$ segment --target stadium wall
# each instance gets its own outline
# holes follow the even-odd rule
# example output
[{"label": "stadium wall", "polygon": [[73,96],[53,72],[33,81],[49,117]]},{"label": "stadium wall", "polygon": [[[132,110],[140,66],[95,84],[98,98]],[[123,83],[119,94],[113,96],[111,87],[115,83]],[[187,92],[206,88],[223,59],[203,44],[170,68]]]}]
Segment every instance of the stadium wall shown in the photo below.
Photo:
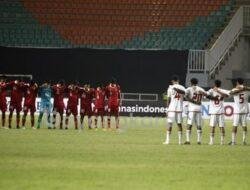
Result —
[{"label": "stadium wall", "polygon": [[[232,84],[231,79],[235,78],[242,77],[245,79],[249,79],[247,81],[249,84],[250,80],[250,41],[249,37],[243,36],[241,36],[233,48],[225,61],[224,65],[221,65],[221,68],[218,74],[214,75],[216,79],[220,79],[223,83],[223,87],[226,88],[232,88]],[[214,82],[212,81],[214,80],[210,81],[210,84]]]},{"label": "stadium wall", "polygon": [[170,79],[173,74],[179,75],[181,83],[184,83],[186,77],[187,67],[188,51],[175,51],[173,50],[165,51],[130,50],[132,51],[120,50],[109,50],[87,49],[38,49],[12,48],[0,47],[0,54],[1,60],[0,69],[0,73],[13,74],[32,74],[35,80],[39,82],[49,79],[53,82],[63,79],[68,83],[78,80],[81,84],[88,82],[94,86],[98,83],[105,83],[109,81],[111,77],[116,77],[121,87],[123,92],[157,93],[161,93],[165,91],[168,86]]}]

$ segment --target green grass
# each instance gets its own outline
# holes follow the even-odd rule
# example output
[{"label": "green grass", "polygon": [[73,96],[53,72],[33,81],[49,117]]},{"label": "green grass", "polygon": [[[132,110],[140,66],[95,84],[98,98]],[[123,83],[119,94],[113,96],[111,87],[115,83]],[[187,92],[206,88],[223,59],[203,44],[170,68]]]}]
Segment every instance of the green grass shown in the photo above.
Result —
[{"label": "green grass", "polygon": [[[101,130],[97,131],[92,130],[76,131],[72,127],[68,131],[62,130],[49,130],[44,127],[39,130],[25,129],[0,130],[0,189],[6,189],[10,190],[15,189],[22,190],[37,189],[79,189],[94,190],[98,189],[117,190],[135,190],[139,189],[144,190],[172,190],[179,189],[192,190],[196,189],[209,190],[213,189],[238,190],[250,188],[250,146],[244,146],[240,145],[242,135],[240,129],[238,136],[238,145],[233,147],[228,145],[220,146],[218,128],[216,135],[216,145],[212,146],[207,145],[209,138],[209,134],[207,124],[204,128],[203,139],[203,145],[200,146],[195,144],[196,134],[196,130],[193,132],[192,137],[193,144],[191,146],[185,145],[181,146],[177,145],[177,133],[175,127],[171,139],[171,145],[161,145],[165,138],[165,119],[160,118],[121,118],[122,132],[109,131],[105,132]],[[231,123],[229,122],[227,128],[227,143],[230,139]]]}]

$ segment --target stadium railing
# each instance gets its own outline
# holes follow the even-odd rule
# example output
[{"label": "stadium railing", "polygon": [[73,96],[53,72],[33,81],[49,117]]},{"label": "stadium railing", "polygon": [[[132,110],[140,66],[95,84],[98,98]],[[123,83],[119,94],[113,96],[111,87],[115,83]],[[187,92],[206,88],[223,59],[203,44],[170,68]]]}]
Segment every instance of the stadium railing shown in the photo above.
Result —
[{"label": "stadium railing", "polygon": [[[188,66],[186,84],[193,75],[195,77],[200,76],[204,82],[203,86],[207,86],[205,84],[209,77],[212,78],[215,73],[217,72],[220,67],[220,65],[224,60],[228,53],[229,54],[230,50],[234,45],[245,28],[250,28],[250,6],[241,6],[237,11],[229,23],[225,28],[214,44],[210,49],[204,50],[189,50]],[[202,75],[198,75],[202,73]]]},{"label": "stadium railing", "polygon": [[210,50],[209,50],[207,55],[208,57],[207,62],[209,69],[209,76],[211,76],[216,70],[226,55],[229,51],[229,50],[242,32],[243,30],[243,7],[240,7],[229,23]]}]

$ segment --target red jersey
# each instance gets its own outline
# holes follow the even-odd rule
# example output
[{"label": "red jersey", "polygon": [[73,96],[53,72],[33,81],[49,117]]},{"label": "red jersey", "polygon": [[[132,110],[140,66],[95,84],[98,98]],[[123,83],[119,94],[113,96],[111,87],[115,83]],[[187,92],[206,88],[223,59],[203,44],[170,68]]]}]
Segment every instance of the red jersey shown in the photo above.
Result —
[{"label": "red jersey", "polygon": [[95,108],[104,108],[105,106],[105,90],[98,87],[95,91],[95,100],[94,105],[95,103]]},{"label": "red jersey", "polygon": [[11,87],[11,101],[12,103],[16,103],[21,104],[23,95],[23,83],[21,82],[17,83],[18,82],[14,81],[11,82],[7,85]]},{"label": "red jersey", "polygon": [[25,84],[24,87],[24,98],[25,96],[24,105],[36,106],[35,105],[35,103],[38,91],[38,86],[39,85],[35,84],[31,86],[30,84]]},{"label": "red jersey", "polygon": [[64,98],[65,86],[57,84],[57,85],[52,86],[52,88],[54,96],[54,105],[58,106],[63,105],[64,105],[64,101],[63,100]]},{"label": "red jersey", "polygon": [[69,87],[68,90],[69,91],[68,96],[68,106],[77,106],[78,104],[79,93],[77,89],[73,89]]},{"label": "red jersey", "polygon": [[0,85],[0,105],[4,103],[5,105],[6,101],[7,87],[7,83],[3,82],[1,82]]},{"label": "red jersey", "polygon": [[121,93],[120,86],[116,84],[109,84],[106,88],[106,95],[108,99],[108,105],[119,106],[120,100],[120,95]]},{"label": "red jersey", "polygon": [[82,88],[80,90],[81,106],[91,106],[92,101],[94,96],[94,89],[90,89],[92,88],[88,89]]}]

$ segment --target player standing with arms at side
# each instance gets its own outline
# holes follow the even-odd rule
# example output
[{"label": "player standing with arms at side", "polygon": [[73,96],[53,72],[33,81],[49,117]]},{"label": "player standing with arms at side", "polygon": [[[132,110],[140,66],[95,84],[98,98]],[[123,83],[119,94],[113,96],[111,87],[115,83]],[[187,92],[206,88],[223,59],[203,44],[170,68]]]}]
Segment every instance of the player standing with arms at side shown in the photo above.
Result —
[{"label": "player standing with arms at side", "polygon": [[40,90],[39,92],[41,100],[40,105],[40,113],[38,118],[38,122],[37,129],[40,129],[41,123],[43,116],[44,112],[48,113],[47,114],[47,125],[48,129],[51,129],[50,117],[52,104],[51,103],[52,91],[51,87],[50,82],[45,82],[41,87],[40,85]]},{"label": "player standing with arms at side", "polygon": [[178,141],[180,146],[182,143],[182,119],[183,105],[183,101],[185,93],[185,87],[179,84],[179,80],[178,76],[173,76],[172,79],[172,85],[169,86],[167,93],[168,100],[167,105],[168,110],[167,113],[167,121],[168,123],[166,135],[166,139],[164,143],[162,144],[169,144],[170,140],[170,135],[172,130],[172,126],[174,122],[178,125]]},{"label": "player standing with arms at side", "polygon": [[111,116],[113,115],[115,118],[116,125],[116,129],[119,129],[119,107],[121,104],[121,92],[120,87],[117,83],[115,79],[112,79],[110,84],[106,87],[106,95],[108,99],[108,110],[107,112],[108,116],[107,120],[108,124],[108,129],[112,128],[111,127]]},{"label": "player standing with arms at side", "polygon": [[7,85],[11,88],[11,94],[9,112],[9,128],[12,128],[11,124],[12,122],[12,118],[14,110],[16,110],[16,128],[19,129],[20,127],[19,125],[20,121],[20,113],[22,109],[22,105],[23,91],[23,82],[18,81],[20,80],[16,80],[11,82]]},{"label": "player standing with arms at side", "polygon": [[53,123],[53,128],[56,129],[56,114],[59,113],[60,117],[60,129],[63,129],[63,117],[65,106],[63,99],[64,100],[65,87],[64,80],[63,82],[62,80],[58,82],[58,84],[52,86],[52,89],[54,98],[53,109],[53,120],[52,125]]},{"label": "player standing with arms at side", "polygon": [[92,126],[92,120],[91,118],[93,113],[92,108],[92,102],[94,95],[94,89],[90,88],[90,86],[89,84],[85,84],[83,88],[79,88],[80,92],[81,107],[80,110],[80,117],[81,129],[83,129],[84,120],[84,116],[87,115],[88,117],[88,128],[91,129],[92,129],[91,124]]},{"label": "player standing with arms at side", "polygon": [[101,86],[103,85],[101,85],[97,87],[95,91],[95,95],[94,99],[95,97],[94,105],[95,121],[95,128],[97,129],[98,116],[102,117],[101,118],[101,125],[103,130],[104,128],[104,122],[105,106],[105,89]]},{"label": "player standing with arms at side", "polygon": [[5,128],[5,122],[6,116],[5,114],[7,110],[7,102],[6,98],[7,92],[7,85],[8,85],[5,80],[5,77],[2,77],[0,80],[0,110],[2,113],[2,121],[1,125],[2,123],[2,128]]},{"label": "player standing with arms at side", "polygon": [[210,136],[210,140],[209,145],[213,145],[214,143],[214,139],[215,129],[216,125],[218,125],[220,129],[221,133],[221,137],[220,144],[222,145],[224,144],[225,132],[225,127],[224,108],[224,98],[228,97],[229,95],[229,91],[220,88],[221,86],[221,81],[219,80],[215,80],[214,85],[214,87],[210,89],[207,93],[211,98],[210,101],[209,113],[210,115],[210,125],[211,129]]},{"label": "player standing with arms at side", "polygon": [[234,99],[234,109],[233,122],[232,137],[232,141],[228,144],[231,145],[235,145],[236,143],[236,139],[237,129],[240,124],[242,126],[243,134],[243,145],[246,145],[247,125],[247,116],[249,112],[248,100],[249,96],[249,87],[247,87],[243,86],[244,82],[245,81],[241,78],[238,78],[236,82],[236,87],[231,90],[230,94],[233,95]]},{"label": "player standing with arms at side", "polygon": [[188,107],[188,116],[187,123],[186,138],[186,142],[183,144],[190,144],[190,139],[192,126],[195,122],[197,129],[197,144],[201,145],[202,129],[202,123],[201,102],[204,95],[206,96],[206,91],[202,88],[198,86],[198,81],[196,78],[192,78],[190,81],[191,83],[191,87],[188,87],[186,90],[186,100],[189,102]]},{"label": "player standing with arms at side", "polygon": [[22,119],[22,126],[24,130],[25,128],[26,118],[29,110],[30,112],[31,126],[34,130],[34,114],[36,110],[36,104],[35,106],[36,100],[36,99],[38,91],[38,86],[34,81],[30,81],[30,83],[28,83],[24,84],[24,95],[25,99],[24,100],[23,112],[24,112]]},{"label": "player standing with arms at side", "polygon": [[68,101],[66,111],[65,128],[67,131],[69,122],[69,116],[72,114],[74,118],[74,121],[75,129],[78,129],[78,122],[77,118],[78,112],[78,102],[79,96],[78,87],[75,85],[69,85],[67,89],[68,95]]}]

